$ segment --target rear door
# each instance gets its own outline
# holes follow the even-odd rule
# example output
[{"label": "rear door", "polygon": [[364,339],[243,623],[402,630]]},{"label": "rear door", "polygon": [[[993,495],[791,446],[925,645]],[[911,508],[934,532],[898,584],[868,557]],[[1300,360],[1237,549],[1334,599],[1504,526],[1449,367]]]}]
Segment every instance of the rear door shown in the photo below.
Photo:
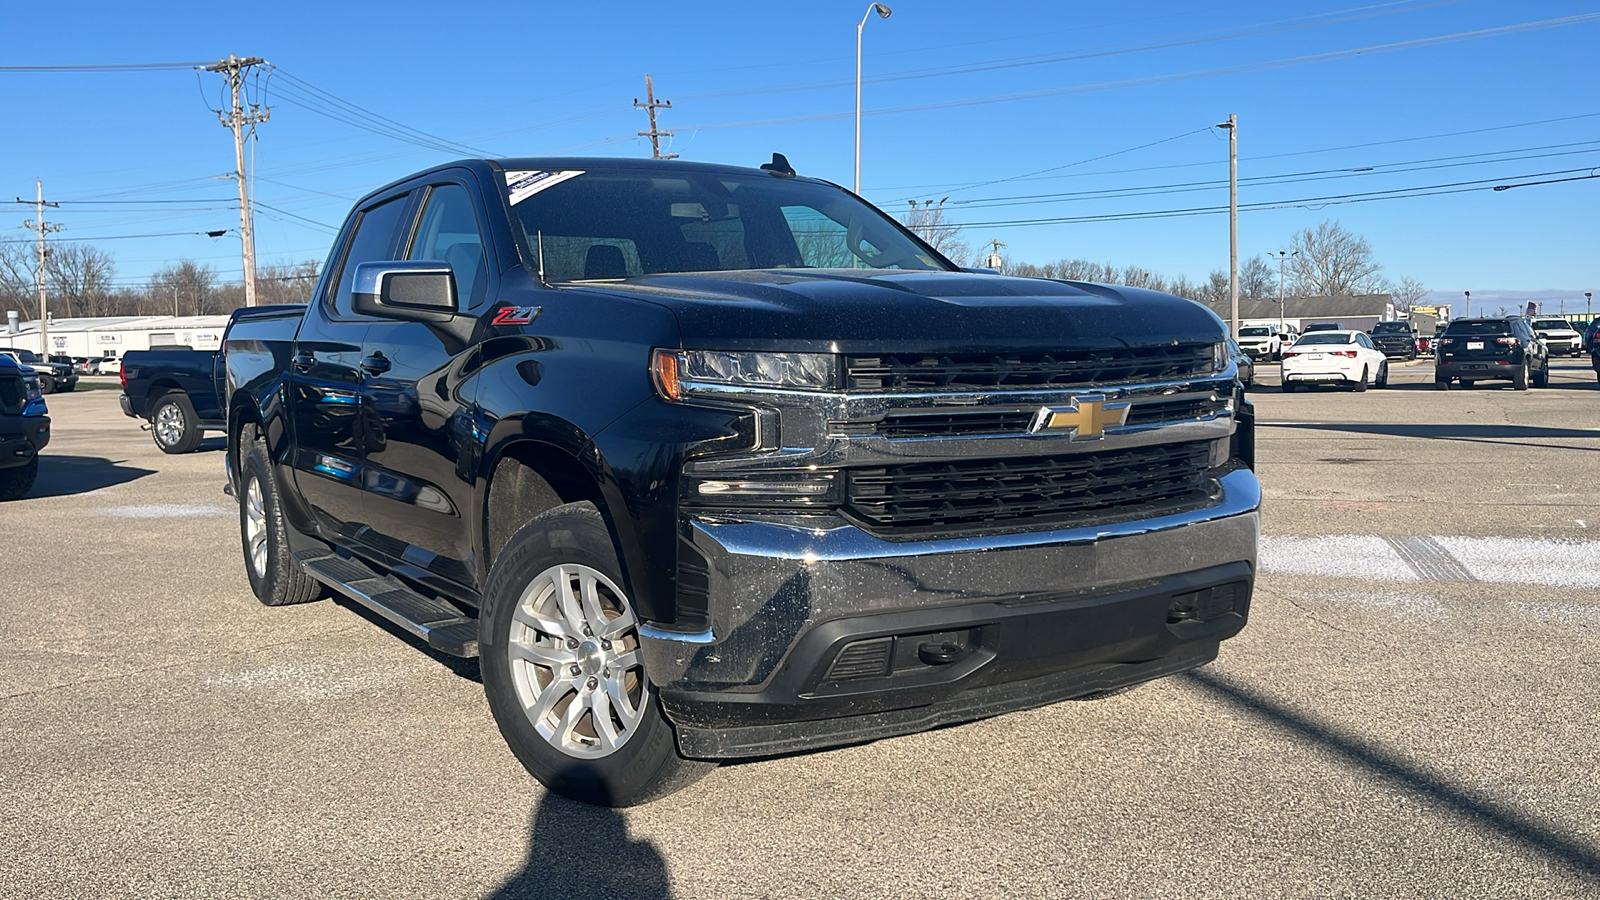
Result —
[{"label": "rear door", "polygon": [[[362,395],[374,433],[368,445],[363,486],[371,528],[365,542],[395,562],[424,570],[428,575],[477,589],[472,560],[472,532],[464,517],[472,507],[471,466],[462,456],[470,443],[472,398],[467,395],[467,345],[462,330],[438,324],[379,319],[373,322],[364,339]],[[499,273],[491,246],[484,238],[484,214],[474,175],[453,170],[435,174],[419,188],[419,214],[396,258],[440,261],[449,264],[456,285],[459,308],[468,315],[481,313],[495,293]]]},{"label": "rear door", "polygon": [[312,509],[324,538],[344,543],[354,542],[365,520],[361,486],[368,444],[374,437],[363,417],[361,347],[372,320],[355,315],[351,308],[351,289],[355,266],[362,262],[392,259],[411,206],[409,193],[386,196],[363,209],[339,261],[340,273],[326,282],[332,286],[329,295],[314,298],[300,329],[292,362],[290,403],[295,432],[293,464],[297,488]]}]

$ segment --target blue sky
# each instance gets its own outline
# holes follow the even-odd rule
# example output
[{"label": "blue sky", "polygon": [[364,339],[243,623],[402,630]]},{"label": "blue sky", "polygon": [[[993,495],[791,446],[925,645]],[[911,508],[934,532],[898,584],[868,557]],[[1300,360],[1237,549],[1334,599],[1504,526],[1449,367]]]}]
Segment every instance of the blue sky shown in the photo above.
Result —
[{"label": "blue sky", "polygon": [[[900,0],[891,18],[866,23],[862,193],[894,213],[911,199],[940,200],[974,245],[1001,239],[1010,258],[1041,262],[1078,256],[1199,278],[1228,264],[1225,214],[1167,215],[1167,211],[1226,207],[1227,142],[1212,125],[1239,114],[1242,257],[1283,248],[1292,232],[1332,217],[1370,240],[1387,275],[1417,277],[1444,297],[1566,299],[1570,306],[1600,285],[1600,177],[1493,191],[1492,186],[1600,175],[1600,95],[1595,91],[1600,15],[1591,3],[1469,0],[1322,0],[1301,4],[1207,0],[1110,4]],[[652,74],[673,151],[689,159],[756,166],[781,150],[801,172],[851,184],[855,30],[867,3],[579,3],[359,4],[110,3],[88,0],[10,8],[0,70],[0,196],[32,199],[36,175],[62,207],[46,216],[116,257],[118,281],[137,283],[168,262],[190,257],[237,278],[239,239],[192,233],[237,226],[231,138],[214,115],[223,79],[187,69],[53,73],[6,71],[3,67],[207,61],[230,54],[264,57],[279,69],[260,84],[272,113],[255,148],[258,254],[263,263],[319,258],[354,198],[392,179],[466,153],[419,146],[333,120],[306,107],[315,90],[437,138],[500,155],[648,156],[645,114],[631,106]],[[1332,196],[1443,190],[1469,190],[1402,199],[1337,204]],[[26,231],[4,228],[0,240],[26,239]],[[33,210],[10,204],[17,226]]]}]

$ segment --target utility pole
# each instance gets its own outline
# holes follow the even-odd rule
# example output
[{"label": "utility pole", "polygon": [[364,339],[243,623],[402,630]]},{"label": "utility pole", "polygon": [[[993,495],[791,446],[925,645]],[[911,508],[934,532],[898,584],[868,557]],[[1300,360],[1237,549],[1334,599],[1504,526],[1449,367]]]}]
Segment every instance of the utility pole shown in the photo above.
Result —
[{"label": "utility pole", "polygon": [[657,116],[656,109],[661,108],[672,108],[671,101],[658,101],[654,98],[651,76],[646,73],[647,98],[643,104],[636,97],[633,105],[637,108],[647,109],[651,129],[647,132],[639,132],[638,136],[650,138],[652,145],[652,159],[671,159],[678,158],[678,154],[673,153],[664,155],[660,152],[659,139],[663,137],[673,137],[673,132],[659,130],[657,126]]},{"label": "utility pole", "polygon": [[240,202],[243,267],[243,276],[247,306],[256,306],[255,257],[253,235],[253,219],[244,160],[244,127],[268,121],[271,109],[252,104],[247,114],[241,104],[241,88],[246,72],[252,67],[265,64],[265,60],[257,57],[240,58],[230,53],[229,58],[205,67],[205,71],[221,73],[228,79],[231,94],[231,110],[226,113],[218,112],[219,120],[233,131],[236,153],[236,168],[235,177],[238,184]]},{"label": "utility pole", "polygon": [[1238,230],[1237,133],[1237,114],[1230,114],[1228,121],[1216,127],[1227,129],[1229,136],[1230,187],[1229,213],[1230,217],[1230,311],[1229,327],[1231,335],[1237,335],[1239,314]]},{"label": "utility pole", "polygon": [[44,201],[42,191],[42,179],[36,179],[37,196],[35,201],[26,201],[19,197],[14,202],[35,205],[37,212],[37,219],[25,221],[22,227],[36,231],[38,236],[38,263],[36,277],[39,303],[40,355],[47,360],[51,356],[48,340],[49,318],[46,289],[46,262],[48,255],[45,243],[45,234],[59,231],[64,227],[59,224],[46,224],[44,220],[44,211],[46,207],[59,208],[59,203]]}]

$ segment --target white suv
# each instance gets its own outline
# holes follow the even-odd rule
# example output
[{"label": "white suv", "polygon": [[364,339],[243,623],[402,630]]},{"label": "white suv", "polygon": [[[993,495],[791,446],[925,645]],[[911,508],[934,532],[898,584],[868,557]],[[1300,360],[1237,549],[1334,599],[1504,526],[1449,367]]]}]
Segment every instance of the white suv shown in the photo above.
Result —
[{"label": "white suv", "polygon": [[1294,338],[1292,334],[1278,331],[1275,327],[1266,325],[1247,325],[1240,326],[1237,341],[1241,348],[1254,359],[1280,360],[1283,349]]},{"label": "white suv", "polygon": [[1544,341],[1551,356],[1566,354],[1573,356],[1578,356],[1584,353],[1582,335],[1565,320],[1560,318],[1534,318],[1531,323],[1532,328]]}]

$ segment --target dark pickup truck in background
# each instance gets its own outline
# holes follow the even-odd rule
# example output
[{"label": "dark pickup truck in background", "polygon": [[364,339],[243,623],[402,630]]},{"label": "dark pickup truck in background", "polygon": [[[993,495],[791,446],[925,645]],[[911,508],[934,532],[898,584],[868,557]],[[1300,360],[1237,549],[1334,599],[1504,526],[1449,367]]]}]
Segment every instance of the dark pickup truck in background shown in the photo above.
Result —
[{"label": "dark pickup truck in background", "polygon": [[1384,353],[1386,357],[1403,359],[1408,361],[1416,359],[1418,354],[1417,333],[1413,324],[1406,321],[1377,322],[1368,333],[1375,347]]},{"label": "dark pickup truck in background", "polygon": [[1253,470],[1253,412],[1239,388],[1223,322],[1201,305],[1148,290],[964,272],[883,213],[835,184],[799,176],[779,156],[759,171],[676,161],[583,159],[467,161],[429,170],[373,192],[348,217],[306,309],[238,320],[224,339],[230,489],[238,497],[245,572],[259,600],[276,606],[340,592],[450,655],[479,656],[486,695],[506,742],[528,770],[552,790],[593,803],[632,805],[680,788],[721,759],[777,754],[886,737],[1111,690],[1204,665],[1246,624],[1256,562],[1260,489]]},{"label": "dark pickup truck in background", "polygon": [[[221,352],[196,350],[185,346],[171,346],[124,353],[120,370],[123,392],[118,399],[124,415],[149,421],[153,441],[162,451],[171,454],[188,453],[198,448],[206,431],[226,431],[226,412],[222,401],[224,377]],[[231,315],[227,328],[231,329],[242,317],[277,315],[285,311],[301,312],[305,305],[279,305],[239,309]]]},{"label": "dark pickup truck in background", "polygon": [[0,353],[33,370],[36,375],[38,389],[42,395],[60,392],[69,392],[75,389],[79,376],[71,365],[47,360],[29,350],[18,348],[0,348]]},{"label": "dark pickup truck in background", "polygon": [[35,482],[39,467],[39,454],[51,439],[50,418],[38,384],[37,374],[8,355],[0,353],[0,501],[16,500],[26,495]]}]

